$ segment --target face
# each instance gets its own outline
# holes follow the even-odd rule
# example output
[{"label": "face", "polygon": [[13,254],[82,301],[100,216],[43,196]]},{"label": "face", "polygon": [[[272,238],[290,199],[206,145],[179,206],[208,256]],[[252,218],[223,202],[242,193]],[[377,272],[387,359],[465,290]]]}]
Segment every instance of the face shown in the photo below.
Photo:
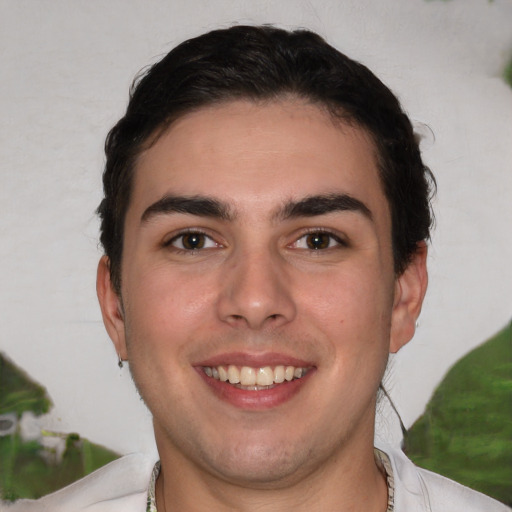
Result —
[{"label": "face", "polygon": [[373,443],[375,398],[390,350],[396,350],[411,337],[425,287],[424,256],[417,256],[404,274],[397,279],[393,271],[390,211],[380,185],[373,143],[362,129],[336,123],[318,107],[291,100],[262,105],[240,101],[203,109],[180,119],[139,158],[125,226],[121,298],[117,297],[110,285],[105,259],[99,265],[98,290],[106,325],[120,355],[129,361],[134,380],[153,415],[160,456],[228,480],[262,485],[293,480],[333,463],[341,453],[351,454]]}]

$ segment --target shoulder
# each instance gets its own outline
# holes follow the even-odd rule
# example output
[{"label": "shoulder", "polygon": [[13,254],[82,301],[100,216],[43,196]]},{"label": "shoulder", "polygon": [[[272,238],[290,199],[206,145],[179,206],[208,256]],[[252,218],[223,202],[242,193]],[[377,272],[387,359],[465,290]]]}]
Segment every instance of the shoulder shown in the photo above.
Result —
[{"label": "shoulder", "polygon": [[442,476],[416,466],[408,459],[402,451],[394,448],[385,447],[380,449],[389,456],[393,470],[395,485],[395,512],[511,512],[510,508],[491,498]]},{"label": "shoulder", "polygon": [[20,500],[11,505],[0,504],[0,511],[5,512],[77,512],[87,509],[88,512],[139,512],[145,509],[148,487],[154,462],[151,458],[141,454],[131,454],[114,461],[76,482],[58,491],[37,500]]}]

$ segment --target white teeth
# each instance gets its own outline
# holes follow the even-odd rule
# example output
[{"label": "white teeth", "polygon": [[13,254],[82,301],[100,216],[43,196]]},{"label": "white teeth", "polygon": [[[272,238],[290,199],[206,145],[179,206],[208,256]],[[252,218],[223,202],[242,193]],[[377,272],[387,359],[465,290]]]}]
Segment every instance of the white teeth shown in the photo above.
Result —
[{"label": "white teeth", "polygon": [[228,379],[231,384],[236,384],[240,382],[240,373],[237,367],[232,365],[231,364],[228,368],[227,372],[228,376]]},{"label": "white teeth", "polygon": [[219,380],[224,382],[228,381],[228,373],[227,371],[223,366],[219,366],[218,368]]},{"label": "white teeth", "polygon": [[255,368],[246,366],[238,367],[234,365],[213,367],[203,367],[203,370],[207,376],[223,382],[229,381],[230,384],[242,386],[246,389],[256,390],[296,379],[302,378],[307,372],[307,368],[279,365],[273,368],[269,366]]},{"label": "white teeth", "polygon": [[284,382],[285,378],[285,370],[284,366],[277,366],[274,370],[274,382],[276,383],[280,383]]},{"label": "white teeth", "polygon": [[240,384],[244,386],[254,386],[256,383],[256,373],[255,369],[250,367],[245,366],[241,368],[240,375]]},{"label": "white teeth", "polygon": [[274,372],[271,367],[266,366],[268,367],[259,368],[257,372],[257,377],[256,384],[259,386],[268,386],[273,384],[274,382]]}]

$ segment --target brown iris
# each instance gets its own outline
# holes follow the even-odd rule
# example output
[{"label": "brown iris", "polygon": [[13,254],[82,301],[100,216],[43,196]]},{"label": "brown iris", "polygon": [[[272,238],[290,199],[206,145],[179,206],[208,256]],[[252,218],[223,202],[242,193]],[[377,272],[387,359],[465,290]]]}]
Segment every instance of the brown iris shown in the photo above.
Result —
[{"label": "brown iris", "polygon": [[184,248],[189,250],[200,249],[204,247],[205,243],[205,235],[198,233],[187,233],[182,235],[182,243]]},{"label": "brown iris", "polygon": [[313,233],[306,236],[306,243],[308,248],[314,250],[325,249],[329,247],[331,236],[325,233]]}]

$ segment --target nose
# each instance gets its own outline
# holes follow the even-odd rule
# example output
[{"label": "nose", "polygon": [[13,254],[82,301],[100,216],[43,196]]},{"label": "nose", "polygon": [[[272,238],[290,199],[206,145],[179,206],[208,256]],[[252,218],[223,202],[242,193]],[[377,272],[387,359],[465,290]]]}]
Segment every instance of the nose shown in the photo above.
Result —
[{"label": "nose", "polygon": [[278,255],[273,255],[268,252],[261,251],[257,253],[248,251],[233,256],[222,275],[221,291],[218,300],[218,314],[221,320],[235,327],[247,327],[255,330],[267,327],[277,328],[293,320],[296,314],[296,305],[292,297],[290,280],[285,268],[285,264]]}]

